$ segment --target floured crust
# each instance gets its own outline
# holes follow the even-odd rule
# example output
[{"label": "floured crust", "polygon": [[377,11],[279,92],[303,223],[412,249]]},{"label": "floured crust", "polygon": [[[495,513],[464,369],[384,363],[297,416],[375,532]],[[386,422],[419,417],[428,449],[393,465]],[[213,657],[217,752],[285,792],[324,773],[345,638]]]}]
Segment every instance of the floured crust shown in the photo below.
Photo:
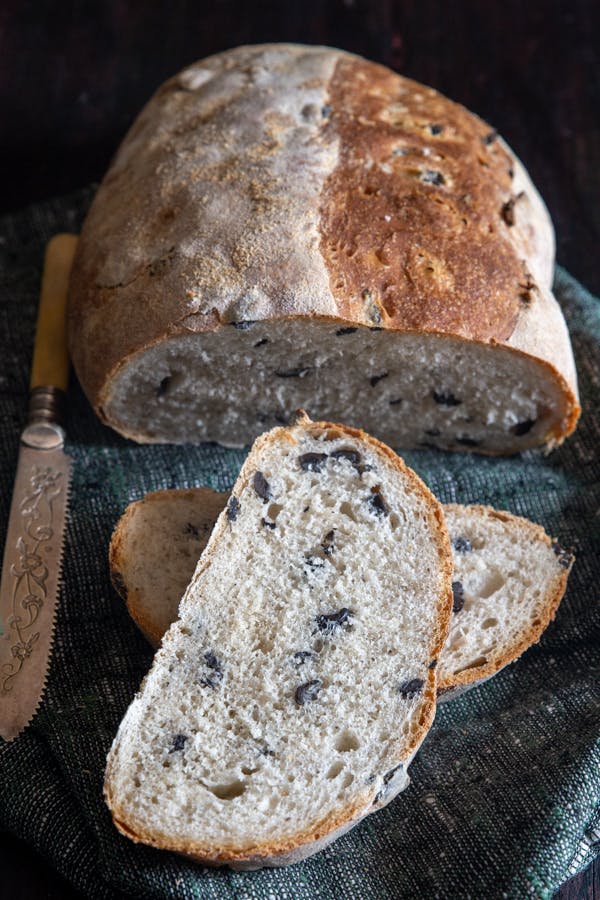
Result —
[{"label": "floured crust", "polygon": [[[522,631],[519,642],[514,644],[503,655],[483,665],[474,666],[459,673],[454,673],[440,678],[438,685],[438,694],[449,699],[486,680],[494,675],[509,663],[513,662],[527,649],[538,641],[554,617],[566,589],[568,579],[574,560],[574,555],[570,551],[566,564],[560,565],[557,559],[555,573],[546,596],[546,601],[538,617],[538,623]],[[466,508],[481,516],[501,521],[521,531],[526,530],[532,541],[540,542],[552,549],[557,544],[545,531],[542,527],[528,520],[505,511],[499,511],[487,506],[474,505]],[[447,504],[446,509],[462,509],[458,504]]]},{"label": "floured crust", "polygon": [[[374,801],[374,789],[364,790],[352,804],[329,815],[308,831],[301,831],[279,842],[272,842],[240,847],[218,847],[196,843],[175,841],[167,834],[159,834],[137,827],[130,819],[111,789],[112,768],[116,766],[121,736],[119,731],[109,754],[104,787],[105,798],[117,828],[130,839],[177,852],[209,865],[230,865],[241,868],[251,868],[269,865],[284,865],[314,853],[357,823],[360,819],[385,804]],[[299,429],[330,439],[347,436],[369,445],[370,450],[386,459],[403,479],[409,481],[413,490],[424,498],[432,534],[438,553],[441,591],[438,597],[436,626],[433,630],[429,655],[432,661],[438,659],[446,639],[452,608],[451,576],[452,572],[452,556],[449,539],[440,504],[414,472],[390,449],[372,437],[356,429],[327,422],[312,422],[304,415],[300,415],[297,425],[276,429],[258,438],[244,464],[232,493],[240,493],[254,475],[257,460],[264,449],[282,438],[296,443],[295,435]],[[435,666],[427,670],[427,679],[422,691],[422,706],[419,722],[406,746],[404,758],[395,760],[396,765],[403,766],[402,778],[391,782],[384,802],[388,802],[409,782],[404,772],[432,723],[435,714],[437,671]],[[227,526],[227,519],[224,511],[219,518],[195,572],[194,581],[211,563],[214,552]],[[180,604],[183,611],[187,600],[187,593]]]},{"label": "floured crust", "polygon": [[[444,334],[484,343],[504,345],[542,361],[564,396],[565,414],[549,443],[556,444],[574,429],[579,413],[575,368],[563,316],[550,291],[555,236],[546,209],[520,163],[486,123],[436,92],[350,54],[327,48],[280,44],[237,48],[196,63],[162,86],[137,119],[101,185],[84,226],[72,274],[70,298],[71,354],[84,390],[105,422],[115,425],[108,412],[113,378],[142,350],[172,335],[213,331],[231,322],[306,316],[404,332]],[[128,435],[141,442],[150,438],[138,432]]]},{"label": "floured crust", "polygon": [[[95,405],[104,403],[112,375],[128,356],[169,334],[212,331],[225,322],[303,314],[337,314],[326,267],[318,251],[319,196],[323,180],[336,164],[337,144],[322,129],[327,120],[321,116],[337,55],[326,48],[274,44],[239,48],[204,59],[166,82],[142,111],[126,137],[96,195],[83,228],[71,278],[70,307],[71,352],[82,384]],[[137,327],[130,328],[133,309]]]}]

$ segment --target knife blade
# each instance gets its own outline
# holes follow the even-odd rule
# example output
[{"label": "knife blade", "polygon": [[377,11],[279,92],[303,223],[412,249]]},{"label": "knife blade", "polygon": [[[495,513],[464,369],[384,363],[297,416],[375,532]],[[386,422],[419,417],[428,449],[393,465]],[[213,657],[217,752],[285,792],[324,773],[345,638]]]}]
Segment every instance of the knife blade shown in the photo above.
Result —
[{"label": "knife blade", "polygon": [[63,451],[65,436],[61,423],[69,366],[66,338],[66,303],[69,274],[77,241],[76,235],[60,234],[51,239],[46,249],[32,365],[28,422],[22,433],[0,581],[0,735],[7,741],[13,740],[30,722],[42,698],[51,652],[59,588],[72,459]]}]

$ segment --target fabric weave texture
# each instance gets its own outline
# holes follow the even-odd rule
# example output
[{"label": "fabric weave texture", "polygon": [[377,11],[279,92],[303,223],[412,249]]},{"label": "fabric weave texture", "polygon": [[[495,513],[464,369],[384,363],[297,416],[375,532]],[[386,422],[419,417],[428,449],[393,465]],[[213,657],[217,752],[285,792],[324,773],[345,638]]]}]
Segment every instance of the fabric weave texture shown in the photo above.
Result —
[{"label": "fabric weave texture", "polygon": [[[152,653],[110,585],[107,551],[112,530],[127,504],[154,489],[203,485],[222,491],[231,489],[247,451],[228,450],[212,444],[197,446],[139,446],[120,437],[97,421],[74,376],[69,389],[67,435],[74,468],[61,593],[53,655],[44,698],[32,725],[11,745],[0,741],[0,826],[30,843],[85,896],[96,898],[235,898],[251,900],[313,900],[317,898],[549,898],[561,883],[589,863],[600,850],[600,606],[600,453],[600,302],[559,267],[554,288],[566,315],[574,346],[584,411],[577,433],[548,457],[534,450],[512,458],[498,459],[425,450],[402,454],[442,502],[483,503],[529,517],[577,553],[564,602],[540,643],[486,684],[439,708],[435,723],[410,769],[411,785],[397,799],[311,859],[291,867],[244,873],[207,869],[169,853],[134,844],[116,832],[101,796],[105,758],[119,723],[152,660]],[[26,414],[29,374],[44,246],[59,231],[78,231],[93,193],[91,188],[0,218],[0,431],[1,449],[0,540],[4,541],[20,435]]]}]

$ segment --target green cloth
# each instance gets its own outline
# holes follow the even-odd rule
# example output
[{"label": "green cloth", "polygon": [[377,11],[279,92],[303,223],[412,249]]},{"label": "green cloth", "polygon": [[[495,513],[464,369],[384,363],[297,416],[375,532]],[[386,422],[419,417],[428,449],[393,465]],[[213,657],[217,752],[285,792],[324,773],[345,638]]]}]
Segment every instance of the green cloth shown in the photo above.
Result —
[{"label": "green cloth", "polygon": [[[68,450],[75,464],[65,555],[63,585],[52,661],[43,704],[32,724],[13,744],[0,743],[0,825],[30,843],[82,892],[95,900],[129,895],[146,898],[307,898],[548,898],[563,881],[591,861],[600,848],[600,746],[600,615],[597,596],[600,579],[600,482],[598,393],[600,389],[600,304],[563,270],[557,269],[555,288],[571,328],[580,379],[584,413],[577,433],[549,457],[532,451],[505,460],[423,450],[404,455],[442,501],[482,502],[532,518],[578,554],[566,597],[541,642],[491,681],[439,709],[435,723],[410,769],[411,785],[396,800],[310,860],[291,867],[246,873],[206,869],[169,853],[134,844],[116,832],[101,796],[105,757],[121,719],[151,661],[152,653],[109,584],[107,552],[111,531],[127,504],[153,489],[202,485],[225,491],[232,486],[246,453],[214,446],[136,446],[99,424],[74,378],[69,391]],[[26,410],[29,369],[44,245],[54,232],[78,229],[93,192],[87,190],[0,219],[0,351],[3,363],[0,381],[1,505],[2,542],[8,513],[19,436]]]}]

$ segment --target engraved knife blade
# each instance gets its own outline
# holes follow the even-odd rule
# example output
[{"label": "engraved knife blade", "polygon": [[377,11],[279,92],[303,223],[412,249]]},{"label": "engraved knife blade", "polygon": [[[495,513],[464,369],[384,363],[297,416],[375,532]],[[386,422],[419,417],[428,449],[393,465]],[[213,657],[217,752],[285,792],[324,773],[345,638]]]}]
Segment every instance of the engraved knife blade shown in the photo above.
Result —
[{"label": "engraved knife blade", "polygon": [[47,245],[33,359],[28,423],[22,433],[0,581],[0,736],[8,741],[14,739],[30,722],[42,697],[51,651],[59,587],[72,459],[63,451],[65,435],[60,423],[61,408],[68,377],[68,357],[66,347],[66,299],[69,274],[77,238],[72,235],[58,235]]},{"label": "engraved knife blade", "polygon": [[[19,734],[33,716],[42,695],[52,643],[62,555],[71,465],[70,458],[62,451],[63,441],[57,431],[55,436],[56,446],[50,449],[21,445],[12,502],[0,584],[0,626],[3,632],[0,638],[0,733],[5,740],[11,740]],[[50,431],[45,440],[52,440]]]}]

